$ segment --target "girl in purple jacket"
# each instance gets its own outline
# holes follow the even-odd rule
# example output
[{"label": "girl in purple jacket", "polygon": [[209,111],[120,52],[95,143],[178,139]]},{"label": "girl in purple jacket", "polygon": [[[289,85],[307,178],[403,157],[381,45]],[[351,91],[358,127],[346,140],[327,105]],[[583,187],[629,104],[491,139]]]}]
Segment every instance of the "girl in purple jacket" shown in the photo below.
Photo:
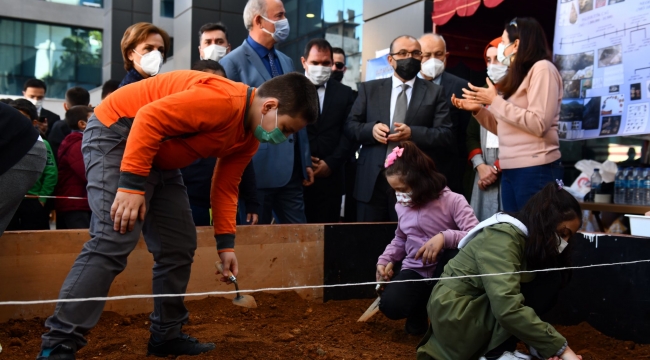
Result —
[{"label": "girl in purple jacket", "polygon": [[[459,242],[467,233],[479,223],[471,207],[463,196],[452,192],[446,185],[446,177],[437,171],[434,162],[411,141],[402,142],[402,147],[395,147],[387,157],[385,164],[385,174],[388,182],[395,191],[397,199],[396,210],[398,217],[398,224],[395,237],[378,259],[376,276],[378,281],[423,279],[432,277],[440,254],[446,249],[456,249]],[[381,297],[379,308],[388,318],[395,320],[406,318],[405,332],[414,335],[423,335],[427,330],[428,325],[426,305],[436,281],[420,281],[395,283],[386,285]],[[402,262],[401,271],[394,276],[393,271],[385,272],[388,262]]]}]

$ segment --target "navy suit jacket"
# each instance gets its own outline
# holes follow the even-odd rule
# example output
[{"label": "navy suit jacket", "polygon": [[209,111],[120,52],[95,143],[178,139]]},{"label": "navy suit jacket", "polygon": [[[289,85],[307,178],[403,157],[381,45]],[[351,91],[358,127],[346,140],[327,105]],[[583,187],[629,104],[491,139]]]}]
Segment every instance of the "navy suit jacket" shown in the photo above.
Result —
[{"label": "navy suit jacket", "polygon": [[[258,189],[283,187],[288,183],[292,176],[294,165],[294,140],[299,142],[301,165],[303,177],[307,179],[306,167],[311,166],[311,156],[307,132],[305,128],[288,137],[287,141],[277,145],[273,145],[266,143],[261,143],[257,152],[253,159]],[[253,87],[258,87],[271,78],[260,57],[248,43],[245,39],[243,44],[226,55],[220,62],[224,68],[228,79],[246,84]],[[293,63],[291,59],[280,51],[275,50],[284,74],[294,71]],[[273,113],[266,116],[275,117]]]}]

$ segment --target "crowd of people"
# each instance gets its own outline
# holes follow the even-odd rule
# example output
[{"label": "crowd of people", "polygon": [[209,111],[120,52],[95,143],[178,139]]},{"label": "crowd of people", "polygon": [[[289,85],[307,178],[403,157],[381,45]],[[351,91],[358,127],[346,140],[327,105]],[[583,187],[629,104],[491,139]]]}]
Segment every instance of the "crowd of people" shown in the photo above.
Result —
[{"label": "crowd of people", "polygon": [[[61,288],[60,298],[105,297],[116,275],[122,271],[142,232],[154,259],[153,293],[185,293],[196,244],[196,226],[213,225],[219,256],[224,265],[222,282],[238,272],[235,250],[235,225],[397,221],[396,236],[377,260],[377,280],[424,280],[386,285],[379,308],[389,319],[406,319],[406,333],[425,337],[417,351],[417,359],[526,359],[515,350],[518,340],[525,341],[532,353],[546,359],[578,359],[562,336],[538,317],[552,306],[564,280],[559,273],[475,278],[437,282],[425,279],[544,269],[568,265],[571,238],[582,225],[579,203],[563,189],[557,129],[563,82],[551,60],[547,40],[539,23],[530,17],[509,21],[501,35],[486,45],[487,85],[479,88],[446,71],[447,47],[442,35],[399,36],[389,44],[393,77],[360,83],[356,92],[340,82],[346,69],[344,51],[319,38],[308,41],[299,65],[274,47],[291,32],[281,0],[248,0],[243,16],[249,36],[236,48],[229,43],[227,27],[217,22],[200,27],[199,61],[190,69],[159,74],[171,48],[168,33],[151,23],[136,23],[125,31],[121,44],[126,77],[104,83],[101,103],[92,108],[88,91],[77,86],[66,91],[64,120],[41,106],[48,87],[38,78],[25,82],[23,98],[0,102],[0,150],[11,149],[0,161],[0,187],[12,190],[0,197],[0,231],[50,229],[50,213],[55,209],[57,229],[89,229],[90,237]],[[74,353],[86,344],[84,336],[99,321],[104,302],[65,302],[47,320],[40,359],[74,359]],[[189,315],[181,297],[154,298],[148,354],[159,356],[200,354],[216,348],[180,332]],[[386,270],[389,263],[402,263],[399,271]]]}]

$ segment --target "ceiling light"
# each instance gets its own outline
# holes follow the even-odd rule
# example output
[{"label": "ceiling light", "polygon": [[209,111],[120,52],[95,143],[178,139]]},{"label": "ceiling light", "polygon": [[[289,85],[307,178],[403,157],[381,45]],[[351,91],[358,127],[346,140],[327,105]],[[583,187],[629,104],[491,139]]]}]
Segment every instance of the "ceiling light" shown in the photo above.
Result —
[{"label": "ceiling light", "polygon": [[308,18],[314,18],[315,16],[315,14],[311,13],[307,13],[306,16]]}]

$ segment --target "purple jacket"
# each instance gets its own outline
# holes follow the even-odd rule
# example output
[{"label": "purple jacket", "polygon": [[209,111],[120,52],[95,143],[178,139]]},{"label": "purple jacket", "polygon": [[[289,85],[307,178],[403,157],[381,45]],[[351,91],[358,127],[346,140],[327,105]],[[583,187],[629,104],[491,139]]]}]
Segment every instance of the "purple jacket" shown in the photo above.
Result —
[{"label": "purple jacket", "polygon": [[441,232],[444,237],[444,249],[455,249],[462,238],[479,223],[472,208],[463,196],[453,192],[446,187],[439,198],[420,207],[406,207],[399,204],[395,205],[398,218],[398,225],[395,236],[378,260],[378,264],[385,265],[389,262],[395,262],[402,261],[402,269],[409,269],[417,272],[425,278],[431,277],[438,263],[423,265],[421,259],[415,260],[414,258],[418,250],[430,239]]}]

